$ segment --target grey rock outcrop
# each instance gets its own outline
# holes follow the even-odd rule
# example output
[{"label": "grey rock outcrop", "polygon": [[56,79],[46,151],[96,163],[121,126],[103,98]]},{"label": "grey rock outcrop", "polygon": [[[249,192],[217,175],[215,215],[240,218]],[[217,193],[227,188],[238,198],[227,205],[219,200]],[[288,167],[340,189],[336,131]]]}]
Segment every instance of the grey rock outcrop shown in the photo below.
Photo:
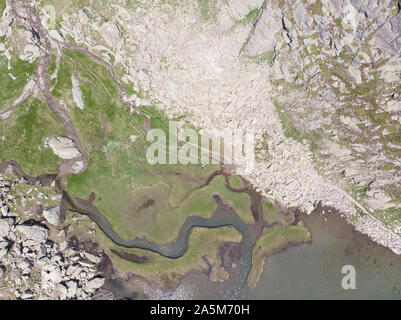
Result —
[{"label": "grey rock outcrop", "polygon": [[303,3],[301,1],[295,8],[293,13],[293,17],[297,26],[302,30],[310,30],[311,27],[313,22],[313,18],[310,16]]},{"label": "grey rock outcrop", "polygon": [[48,138],[47,144],[52,150],[55,154],[61,158],[66,160],[75,158],[81,155],[80,154],[80,153],[76,147],[74,142],[70,139],[66,137],[53,137],[49,139]]},{"label": "grey rock outcrop", "polygon": [[15,228],[16,232],[23,234],[21,235],[27,239],[30,239],[39,243],[44,243],[48,238],[49,233],[47,228],[46,230],[46,228],[39,225],[30,225],[20,224],[22,225],[17,225]]},{"label": "grey rock outcrop", "polygon": [[264,54],[269,54],[274,55],[276,47],[278,43],[278,37],[283,30],[282,24],[283,14],[280,9],[276,6],[269,0],[262,9],[261,15],[250,38],[245,47],[244,53],[250,56],[258,56]]}]

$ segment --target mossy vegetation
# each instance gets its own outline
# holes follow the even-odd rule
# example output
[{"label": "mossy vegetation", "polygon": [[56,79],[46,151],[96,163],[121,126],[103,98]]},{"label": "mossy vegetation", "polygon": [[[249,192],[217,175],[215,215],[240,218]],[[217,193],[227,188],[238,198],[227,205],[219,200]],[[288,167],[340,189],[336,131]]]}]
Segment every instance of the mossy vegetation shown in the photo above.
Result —
[{"label": "mossy vegetation", "polygon": [[268,132],[265,131],[262,135],[261,139],[257,140],[255,147],[255,158],[258,160],[264,160],[269,157],[269,146],[268,141],[269,143],[269,137]]},{"label": "mossy vegetation", "polygon": [[205,21],[213,21],[217,19],[218,1],[216,0],[197,0],[199,10],[202,17]]},{"label": "mossy vegetation", "polygon": [[[272,66],[276,57],[276,52],[273,50],[272,50],[255,57],[248,57],[250,58],[256,62],[260,64],[267,64],[270,66]],[[244,47],[241,49],[241,53],[243,51]]]},{"label": "mossy vegetation", "polygon": [[320,1],[312,1],[314,2],[307,7],[307,8],[312,14],[322,16],[324,15],[323,10],[323,3]]},{"label": "mossy vegetation", "polygon": [[308,241],[310,238],[310,232],[305,228],[301,222],[294,226],[276,226],[266,232],[267,233],[262,234],[256,243],[253,250],[252,267],[248,277],[248,285],[251,287],[255,287],[263,271],[265,257],[269,256],[282,250],[289,246],[299,244]]},{"label": "mossy vegetation", "polygon": [[276,100],[273,101],[274,106],[283,128],[284,134],[287,138],[292,138],[300,142],[302,141],[302,139],[300,131],[296,128],[291,120],[287,115],[281,104]]},{"label": "mossy vegetation", "polygon": [[245,18],[247,23],[253,23],[256,19],[260,13],[261,12],[261,8],[255,8],[255,9],[251,11],[247,14]]},{"label": "mossy vegetation", "polygon": [[[126,131],[126,135],[115,135],[115,147],[110,149],[94,150],[90,153],[88,169],[80,176],[71,176],[68,180],[68,189],[74,194],[86,198],[92,190],[99,196],[95,198],[95,203],[110,220],[114,228],[121,236],[129,239],[138,236],[145,236],[150,240],[160,243],[171,241],[175,238],[179,229],[185,218],[191,215],[210,216],[217,206],[212,195],[217,192],[227,204],[231,205],[246,222],[252,222],[252,216],[250,210],[250,201],[248,195],[232,193],[225,186],[224,178],[220,176],[213,179],[209,185],[199,190],[199,188],[215,168],[203,168],[199,165],[149,165],[145,158],[146,142],[139,136],[133,145],[128,138],[133,129]],[[113,132],[107,131],[110,138]],[[143,206],[147,201],[150,206]],[[123,118],[129,118],[128,114]],[[118,111],[123,112],[123,108]]]},{"label": "mossy vegetation", "polygon": [[261,11],[261,8],[256,8],[252,10],[244,17],[244,18],[236,22],[239,24],[252,24],[255,22]]}]

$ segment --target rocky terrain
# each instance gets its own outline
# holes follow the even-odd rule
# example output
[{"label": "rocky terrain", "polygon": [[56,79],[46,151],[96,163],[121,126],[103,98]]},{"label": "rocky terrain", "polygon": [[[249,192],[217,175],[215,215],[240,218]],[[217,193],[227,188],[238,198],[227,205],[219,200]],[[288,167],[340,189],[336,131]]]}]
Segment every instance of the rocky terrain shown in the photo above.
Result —
[{"label": "rocky terrain", "polygon": [[[53,96],[60,74],[62,51],[68,49],[100,56],[114,68],[113,81],[127,90],[119,98],[128,100],[133,112],[136,107],[153,106],[173,117],[181,117],[196,127],[212,133],[216,130],[237,129],[254,132],[257,140],[256,166],[250,171],[238,164],[244,176],[265,197],[286,207],[299,207],[309,213],[320,203],[338,210],[358,230],[369,235],[374,240],[401,255],[401,37],[401,2],[394,0],[331,0],[325,1],[301,0],[185,0],[181,1],[113,0],[106,6],[98,0],[69,3],[33,0],[28,2],[40,15],[40,19],[18,1],[6,1],[0,22],[0,54],[7,79],[27,78],[17,96],[9,98],[1,96],[0,117],[5,122],[29,96],[42,97],[64,127],[65,132],[55,132],[36,145],[40,151],[42,146],[60,161],[59,177],[64,185],[67,175],[85,172],[88,154],[74,127],[69,103]],[[97,269],[102,257],[70,246],[68,232],[60,222],[60,197],[54,187],[31,183],[15,176],[10,167],[0,178],[0,298],[91,299],[106,281]],[[88,113],[84,85],[93,84],[79,78],[76,65],[72,62],[75,73],[68,77],[71,87],[64,90],[79,112]],[[18,77],[11,66],[17,57],[24,63],[37,63],[30,75],[26,67]],[[133,144],[137,136],[130,136]]]},{"label": "rocky terrain", "polygon": [[379,1],[372,0],[288,1],[232,1],[182,1],[179,5],[175,2],[143,1],[114,1],[105,12],[95,2],[82,9],[71,8],[63,13],[61,23],[52,27],[61,37],[71,38],[78,43],[104,55],[116,67],[125,83],[133,88],[137,105],[153,104],[171,115],[183,115],[196,126],[208,130],[230,128],[254,129],[259,143],[258,161],[253,172],[247,172],[245,176],[266,196],[277,200],[287,206],[299,206],[309,213],[319,201],[338,209],[361,231],[369,234],[372,238],[399,253],[401,248],[400,229],[400,152],[401,148],[400,131],[401,118],[400,99],[400,4],[395,0]]},{"label": "rocky terrain", "polygon": [[[59,227],[59,206],[42,209],[33,204],[40,206],[46,201],[47,195],[38,190],[40,185],[28,185],[24,178],[18,179],[9,167],[0,177],[0,204],[2,216],[0,218],[0,299],[91,299],[104,284],[105,278],[97,271],[97,266],[101,261],[101,257],[87,251],[76,248],[70,246],[65,228]],[[30,188],[31,192],[23,193],[15,191],[25,186]],[[23,213],[17,210],[23,206]],[[26,205],[21,204],[21,199]]]}]

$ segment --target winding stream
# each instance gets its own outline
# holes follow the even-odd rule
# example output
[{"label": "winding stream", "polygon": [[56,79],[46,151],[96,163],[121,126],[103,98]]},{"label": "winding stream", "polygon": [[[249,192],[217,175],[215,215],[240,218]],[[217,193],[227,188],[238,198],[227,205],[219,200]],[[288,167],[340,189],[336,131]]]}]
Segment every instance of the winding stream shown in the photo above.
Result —
[{"label": "winding stream", "polygon": [[[240,245],[240,252],[241,258],[235,273],[235,277],[231,277],[230,285],[230,289],[226,291],[226,298],[230,299],[235,298],[246,284],[248,276],[252,263],[252,251],[257,239],[264,228],[271,228],[274,224],[268,225],[263,218],[263,213],[260,196],[252,190],[246,188],[236,189],[230,186],[228,176],[226,176],[226,187],[235,192],[246,192],[251,198],[251,208],[254,219],[254,224],[246,224],[230,206],[226,205],[218,195],[213,195],[218,206],[210,218],[206,218],[198,216],[188,216],[180,228],[177,238],[172,242],[164,244],[158,244],[143,238],[137,238],[130,240],[122,238],[115,232],[110,222],[97,207],[92,204],[93,196],[88,200],[73,197],[64,190],[63,197],[63,205],[65,209],[77,212],[81,214],[88,215],[111,240],[116,244],[122,247],[131,248],[137,248],[154,252],[166,257],[174,259],[181,257],[188,249],[188,245],[190,233],[193,228],[216,228],[226,226],[232,226],[238,230],[242,235],[242,239]],[[213,178],[222,173],[216,170],[201,187],[205,186],[213,180]]]}]

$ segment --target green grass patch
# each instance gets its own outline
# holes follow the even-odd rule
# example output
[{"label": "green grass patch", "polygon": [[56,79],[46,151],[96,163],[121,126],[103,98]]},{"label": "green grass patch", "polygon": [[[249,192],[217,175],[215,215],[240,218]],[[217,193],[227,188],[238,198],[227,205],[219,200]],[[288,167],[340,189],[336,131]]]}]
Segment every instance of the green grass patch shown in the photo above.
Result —
[{"label": "green grass patch", "polygon": [[356,206],[355,207],[357,215],[357,216],[362,217],[366,216],[365,212],[360,208],[360,207]]},{"label": "green grass patch", "polygon": [[103,96],[107,96],[109,98],[114,98],[116,99],[119,95],[119,91],[118,87],[114,81],[108,69],[101,63],[95,61],[82,52],[76,51],[63,50],[63,54],[72,59],[74,62],[82,79],[94,83],[99,87],[98,89]]},{"label": "green grass patch", "polygon": [[238,21],[237,23],[242,24],[250,24],[254,23],[258,16],[261,10],[261,8],[256,8],[252,10],[243,18],[244,19]]},{"label": "green grass patch", "polygon": [[257,63],[262,64],[266,64],[266,63],[270,66],[272,66],[274,62],[276,55],[275,51],[273,50],[272,50],[255,57],[252,57]]},{"label": "green grass patch", "polygon": [[[78,176],[71,176],[68,180],[68,189],[74,194],[86,198],[92,190],[98,195],[95,203],[109,219],[117,232],[123,237],[129,239],[139,236],[144,236],[150,240],[160,243],[171,241],[177,236],[178,231],[186,217],[193,215],[208,217],[213,213],[217,206],[212,194],[218,193],[227,204],[231,205],[246,222],[252,222],[252,216],[250,210],[250,201],[247,195],[230,192],[225,186],[223,177],[218,176],[206,187],[198,189],[210,173],[198,167],[187,168],[183,166],[161,166],[151,167],[141,157],[140,150],[130,149],[130,155],[119,149],[106,153],[102,151],[93,151],[90,155],[88,168],[84,173]],[[196,177],[196,170],[198,175],[200,179]]]},{"label": "green grass patch", "polygon": [[57,64],[56,66],[57,56],[55,52],[52,52],[51,55],[51,62],[49,67],[48,70],[49,75],[51,75],[55,72],[56,68]]},{"label": "green grass patch", "polygon": [[6,0],[0,0],[0,17],[2,16],[4,11],[6,7]]},{"label": "green grass patch", "polygon": [[263,271],[264,265],[264,258],[282,250],[293,244],[299,244],[309,240],[310,238],[310,232],[305,228],[301,222],[294,226],[276,226],[260,236],[255,245],[253,250],[252,265],[248,278],[248,285],[251,287],[255,287]]},{"label": "green grass patch", "polygon": [[52,152],[50,148],[44,148],[44,138],[51,137],[64,134],[64,128],[57,118],[46,104],[42,101],[36,98],[32,100],[28,99],[19,105],[14,113],[5,121],[1,121],[0,132],[0,152],[1,158],[12,159],[17,161],[21,166],[25,172],[31,175],[36,175],[46,173],[56,173],[60,164],[60,159]]},{"label": "green grass patch", "polygon": [[277,223],[283,225],[289,224],[288,223],[291,215],[289,213],[288,217],[285,213],[279,212],[279,209],[270,202],[268,201],[263,201],[263,216],[265,221],[270,224]]},{"label": "green grass patch", "polygon": [[217,8],[218,1],[216,0],[197,0],[199,10],[202,17],[205,21],[212,21],[216,20],[218,7]]},{"label": "green grass patch", "polygon": [[[27,83],[27,80],[33,75],[35,68],[35,63],[31,63],[21,60],[17,56],[12,56],[10,63],[12,69],[8,70],[8,61],[6,57],[0,54],[0,82],[2,86],[2,90],[0,92],[0,112],[6,110],[11,107],[13,103],[20,95],[23,91],[23,89]],[[15,81],[14,79],[8,74],[12,74],[15,78]]]},{"label": "green grass patch", "polygon": [[230,185],[235,188],[243,188],[244,186],[242,180],[237,176],[230,176]]},{"label": "green grass patch", "polygon": [[[57,76],[57,80],[53,89],[51,93],[54,97],[59,98],[63,97],[65,98],[69,98],[65,101],[71,101],[72,99],[72,92],[71,94],[72,86],[71,77],[73,73],[73,68],[71,64],[67,59],[63,58],[62,58],[60,62],[60,68]],[[55,61],[54,63],[54,69],[55,67]]]},{"label": "green grass patch", "polygon": [[276,111],[281,123],[284,133],[285,137],[292,138],[300,142],[302,141],[302,137],[300,132],[299,131],[293,124],[291,120],[287,115],[285,111],[279,103],[276,99],[273,103]]}]

